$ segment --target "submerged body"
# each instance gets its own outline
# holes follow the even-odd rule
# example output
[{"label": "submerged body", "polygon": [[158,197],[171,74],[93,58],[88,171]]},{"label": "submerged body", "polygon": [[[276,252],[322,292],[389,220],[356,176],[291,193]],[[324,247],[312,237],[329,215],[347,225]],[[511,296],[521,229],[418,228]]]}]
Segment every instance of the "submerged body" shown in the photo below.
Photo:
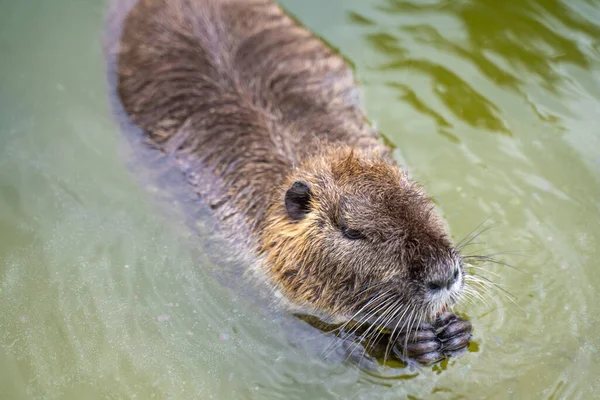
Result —
[{"label": "submerged body", "polygon": [[263,0],[129,0],[115,3],[112,19],[122,30],[120,37],[109,49],[116,57],[116,90],[129,119],[143,130],[152,145],[174,155],[202,199],[212,208],[223,233],[242,251],[254,254],[255,267],[294,308],[335,321],[386,328],[402,352],[422,362],[435,361],[469,344],[471,324],[447,313],[432,326],[427,323],[461,298],[465,280],[462,259],[453,246],[430,200],[396,163],[367,122],[361,107],[352,73],[343,59],[283,12],[274,2]]}]

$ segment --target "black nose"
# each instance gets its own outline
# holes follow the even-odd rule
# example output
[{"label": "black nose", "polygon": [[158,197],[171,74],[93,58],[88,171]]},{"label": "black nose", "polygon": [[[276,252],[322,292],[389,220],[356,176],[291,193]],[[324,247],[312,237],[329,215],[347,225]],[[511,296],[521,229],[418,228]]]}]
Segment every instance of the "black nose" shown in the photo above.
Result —
[{"label": "black nose", "polygon": [[427,286],[430,291],[436,292],[443,289],[449,289],[458,279],[460,274],[459,269],[455,269],[452,276],[449,279],[433,280],[427,283]]}]

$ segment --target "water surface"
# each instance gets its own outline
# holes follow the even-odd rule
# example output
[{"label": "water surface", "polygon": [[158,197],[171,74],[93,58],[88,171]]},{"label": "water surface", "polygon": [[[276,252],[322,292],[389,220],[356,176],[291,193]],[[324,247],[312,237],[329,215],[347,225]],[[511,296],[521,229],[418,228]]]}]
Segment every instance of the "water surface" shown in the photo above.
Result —
[{"label": "water surface", "polygon": [[100,46],[104,5],[94,0],[58,0],[52,1],[0,1],[0,337],[0,399],[102,399],[107,398],[222,399],[577,398],[598,398],[600,306],[595,289],[600,286],[600,127],[600,2],[592,0],[456,0],[434,1],[373,0],[281,1],[295,15],[353,62],[370,118],[396,148],[396,155],[435,198],[457,241],[492,214],[493,228],[483,233],[472,250],[494,255],[517,268],[487,264],[483,273],[514,296],[514,303],[502,290],[492,290],[485,300],[464,305],[461,309],[473,321],[478,351],[434,368],[388,371],[387,378],[372,376],[351,365],[322,361],[284,331],[282,320],[235,290],[221,284],[214,271],[222,267],[202,244],[206,217],[191,228],[179,202],[161,197],[161,186],[131,168],[130,148],[110,115]]}]

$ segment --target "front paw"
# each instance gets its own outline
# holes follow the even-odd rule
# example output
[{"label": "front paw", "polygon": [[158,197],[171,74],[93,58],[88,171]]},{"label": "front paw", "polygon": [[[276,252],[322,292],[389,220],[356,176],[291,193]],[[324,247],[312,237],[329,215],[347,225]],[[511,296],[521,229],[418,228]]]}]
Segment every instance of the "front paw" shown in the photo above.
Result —
[{"label": "front paw", "polygon": [[472,337],[472,326],[470,322],[461,318],[455,314],[449,313],[445,313],[437,317],[434,325],[437,338],[438,338],[441,343],[441,352],[447,357],[456,356],[462,354],[468,346]]},{"label": "front paw", "polygon": [[472,337],[472,326],[470,322],[452,313],[444,313],[435,320],[434,325],[428,323],[424,323],[415,331],[409,333],[403,332],[399,334],[395,341],[395,345],[393,349],[394,354],[400,359],[406,361],[412,360],[424,365],[430,365],[438,362],[446,358],[459,356],[466,350]]},{"label": "front paw", "polygon": [[406,361],[413,360],[423,365],[429,365],[440,361],[446,357],[443,351],[442,343],[436,333],[436,327],[428,323],[424,323],[415,331],[400,333],[396,339],[393,349],[394,354],[400,359]]}]

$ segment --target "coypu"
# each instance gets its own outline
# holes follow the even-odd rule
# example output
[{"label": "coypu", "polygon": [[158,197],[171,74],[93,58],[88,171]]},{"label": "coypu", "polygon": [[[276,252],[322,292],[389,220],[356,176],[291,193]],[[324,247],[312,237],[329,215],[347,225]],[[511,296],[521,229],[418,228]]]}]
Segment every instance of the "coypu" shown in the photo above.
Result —
[{"label": "coypu", "polygon": [[210,205],[223,233],[240,249],[255,255],[255,270],[264,276],[292,308],[345,327],[363,328],[375,343],[387,335],[386,358],[391,348],[396,355],[427,364],[464,350],[471,339],[471,324],[446,310],[461,298],[466,278],[461,256],[453,246],[432,202],[398,165],[364,116],[352,72],[345,60],[269,0],[124,0],[114,3],[110,21],[123,29],[108,50],[115,57],[116,93],[130,121],[141,128],[151,145],[173,155],[203,201]]}]

